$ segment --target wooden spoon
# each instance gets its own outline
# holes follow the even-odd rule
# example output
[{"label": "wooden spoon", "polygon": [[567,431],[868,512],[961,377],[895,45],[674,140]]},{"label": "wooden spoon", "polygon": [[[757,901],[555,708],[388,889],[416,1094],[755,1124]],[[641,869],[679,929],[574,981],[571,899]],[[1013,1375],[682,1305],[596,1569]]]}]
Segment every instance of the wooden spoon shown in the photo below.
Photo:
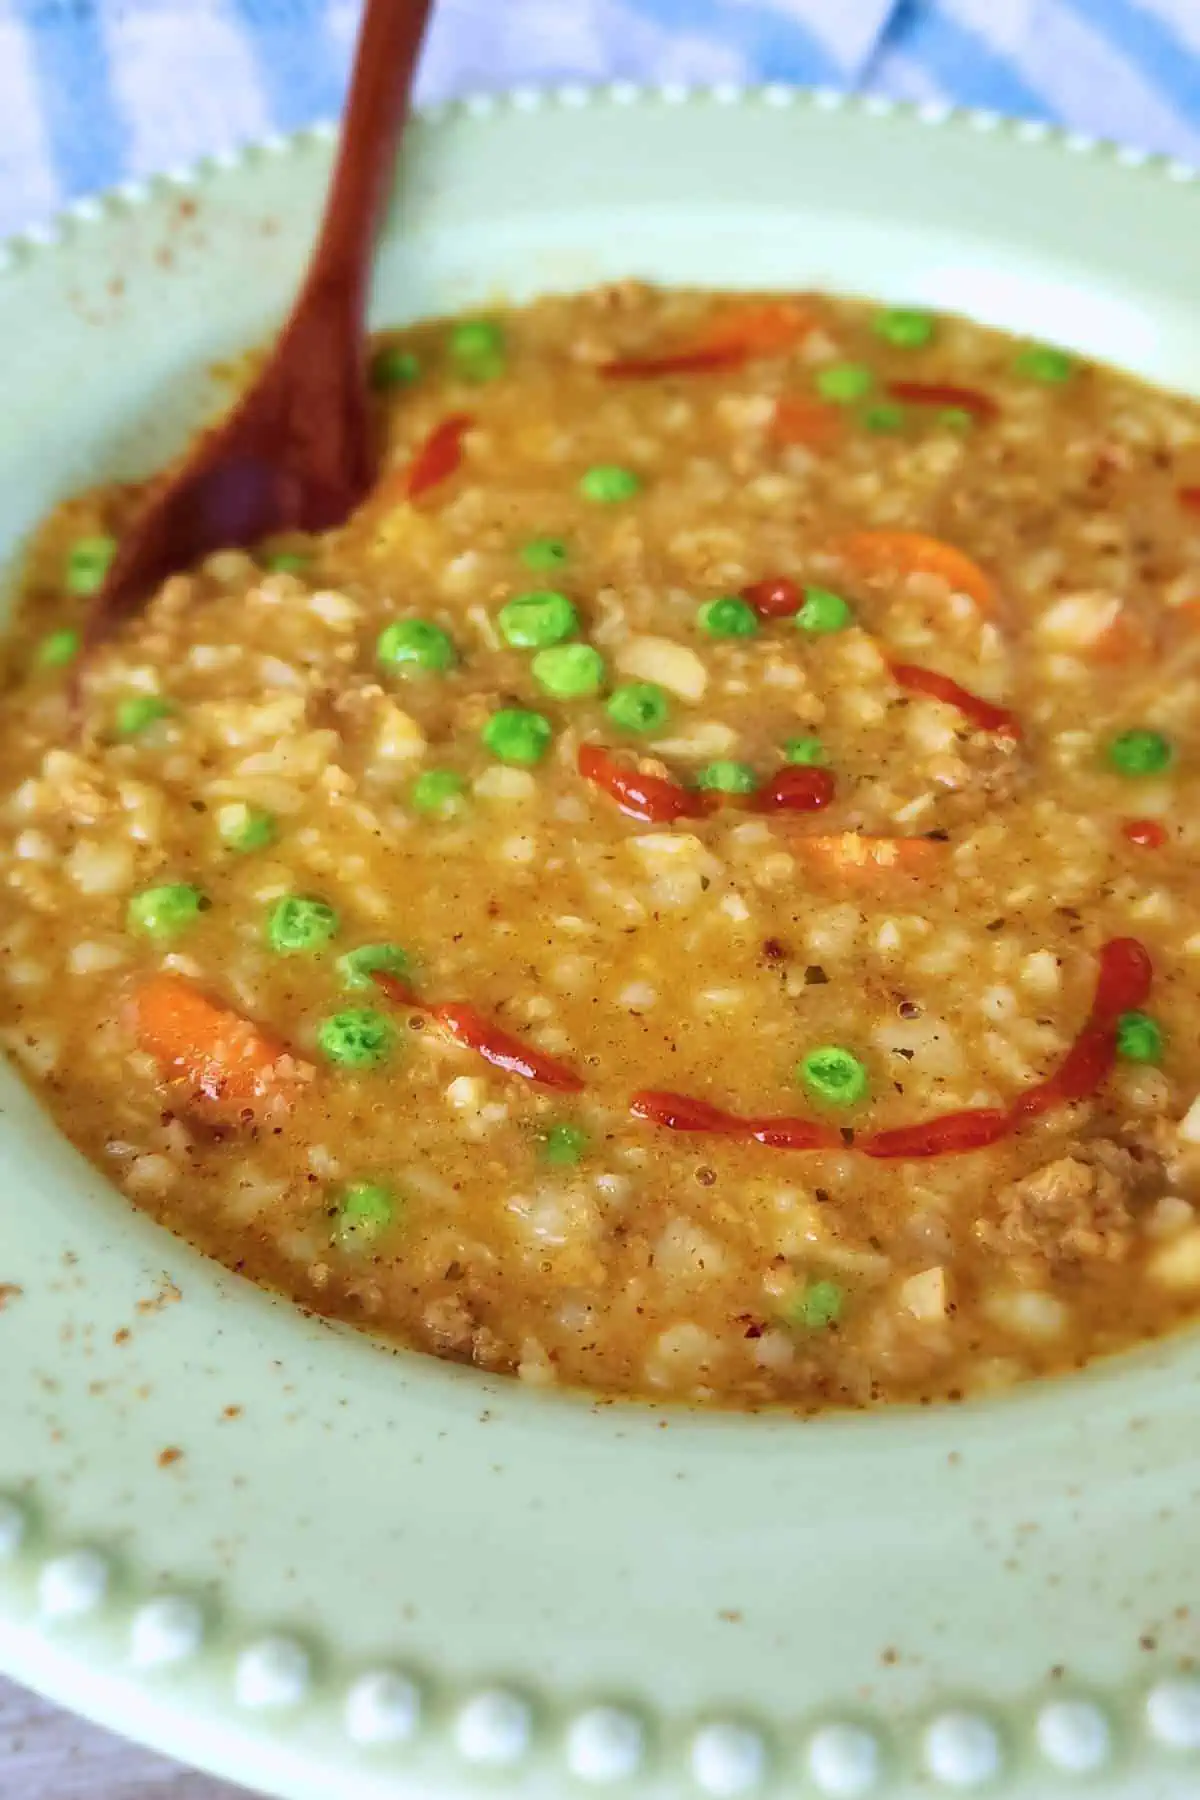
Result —
[{"label": "wooden spoon", "polygon": [[227,418],[199,439],[181,467],[158,485],[124,537],[91,609],[85,633],[87,648],[101,642],[172,574],[220,548],[251,545],[276,532],[328,530],[344,520],[374,483],[377,463],[369,400],[365,315],[374,242],[389,193],[400,134],[407,116],[412,82],[432,0],[366,0],[336,162],[318,238],[299,296],[263,370]]}]

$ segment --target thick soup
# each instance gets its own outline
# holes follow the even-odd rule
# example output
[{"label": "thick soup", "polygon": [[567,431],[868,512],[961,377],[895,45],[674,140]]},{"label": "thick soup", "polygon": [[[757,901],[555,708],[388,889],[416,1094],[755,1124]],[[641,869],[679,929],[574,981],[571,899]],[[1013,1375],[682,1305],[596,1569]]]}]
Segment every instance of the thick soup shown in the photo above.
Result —
[{"label": "thick soup", "polygon": [[1173,1329],[1200,1309],[1200,407],[1066,355],[951,319],[821,297],[747,299],[626,284],[485,319],[420,326],[382,344],[374,362],[385,472],[345,530],[223,554],[177,578],[82,670],[81,714],[69,706],[80,624],[137,494],[105,491],[63,505],[33,545],[0,730],[0,1001],[4,1041],[70,1136],[133,1200],[228,1264],[312,1307],[522,1380],[737,1404],[852,1405],[993,1389]]}]

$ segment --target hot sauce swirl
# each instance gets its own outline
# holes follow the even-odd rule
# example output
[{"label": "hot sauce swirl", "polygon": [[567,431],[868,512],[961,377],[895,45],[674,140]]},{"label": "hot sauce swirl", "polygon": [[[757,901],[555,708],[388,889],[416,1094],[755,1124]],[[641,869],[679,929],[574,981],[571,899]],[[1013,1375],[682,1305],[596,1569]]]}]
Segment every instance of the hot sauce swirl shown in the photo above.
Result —
[{"label": "hot sauce swirl", "polygon": [[673,1130],[750,1138],[774,1148],[807,1150],[843,1146],[880,1160],[914,1160],[973,1151],[996,1143],[1019,1128],[1027,1120],[1056,1106],[1086,1099],[1104,1083],[1115,1064],[1117,1023],[1122,1013],[1139,1008],[1149,995],[1153,971],[1149,953],[1136,938],[1115,938],[1101,946],[1096,988],[1089,1016],[1055,1074],[1027,1090],[1008,1108],[964,1109],[906,1126],[854,1137],[852,1145],[835,1129],[804,1120],[747,1118],[724,1111],[702,1100],[671,1092],[642,1090],[629,1101],[632,1114]]}]

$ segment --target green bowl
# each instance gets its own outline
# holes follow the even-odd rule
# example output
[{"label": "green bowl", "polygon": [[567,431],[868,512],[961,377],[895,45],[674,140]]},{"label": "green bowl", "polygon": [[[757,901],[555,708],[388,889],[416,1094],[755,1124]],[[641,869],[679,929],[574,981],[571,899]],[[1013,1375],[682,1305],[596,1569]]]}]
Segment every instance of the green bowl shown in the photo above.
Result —
[{"label": "green bowl", "polygon": [[[714,1416],[536,1392],[382,1346],[303,1315],[200,1258],[132,1209],[58,1137],[14,1075],[0,1070],[0,1385],[0,1664],[20,1679],[132,1736],[276,1795],[550,1799],[607,1787],[630,1796],[926,1796],[984,1789],[1040,1800],[1071,1791],[1152,1800],[1198,1792],[1200,1747],[1195,1504],[1200,1493],[1200,1341],[1188,1335],[1076,1376],[959,1407],[820,1418]],[[1189,171],[991,117],[909,112],[777,89],[698,95],[618,89],[470,102],[414,126],[379,267],[377,316],[388,321],[629,274],[707,284],[836,288],[961,310],[1200,393],[1200,191]],[[179,446],[217,392],[206,368],[269,336],[297,279],[329,169],[331,134],[321,131],[78,206],[46,236],[12,244],[0,280],[0,542],[8,555],[53,501],[96,478],[143,473]]]}]

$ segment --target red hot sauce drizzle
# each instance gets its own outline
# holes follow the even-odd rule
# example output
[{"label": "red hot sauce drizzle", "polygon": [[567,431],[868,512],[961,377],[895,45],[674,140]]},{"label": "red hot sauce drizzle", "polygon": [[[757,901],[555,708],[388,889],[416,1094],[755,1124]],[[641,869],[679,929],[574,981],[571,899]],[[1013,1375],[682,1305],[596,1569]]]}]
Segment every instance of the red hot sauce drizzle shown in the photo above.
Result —
[{"label": "red hot sauce drizzle", "polygon": [[752,1139],[774,1148],[801,1150],[838,1147],[842,1140],[837,1130],[816,1122],[799,1118],[765,1119],[739,1116],[716,1107],[707,1102],[669,1091],[643,1090],[631,1097],[630,1110],[633,1115],[669,1129],[691,1133],[707,1133]]},{"label": "red hot sauce drizzle", "polygon": [[812,812],[824,809],[833,800],[836,790],[835,777],[829,769],[810,765],[790,765],[779,770],[752,798],[750,803],[754,810],[762,812]]},{"label": "red hot sauce drizzle", "polygon": [[[585,744],[579,748],[577,764],[581,776],[608,792],[624,813],[642,822],[667,823],[679,818],[705,817],[720,803],[716,794],[692,790],[669,778],[648,774],[620,761],[601,746]],[[789,811],[812,812],[825,808],[835,796],[836,782],[832,772],[821,767],[796,765],[782,768],[746,802],[753,810],[770,813]]]},{"label": "red hot sauce drizzle", "polygon": [[972,693],[945,675],[918,665],[894,663],[890,665],[890,673],[898,685],[907,690],[940,700],[956,708],[974,725],[981,730],[1017,739],[1021,734],[1018,721],[1013,713]]},{"label": "red hot sauce drizzle", "polygon": [[978,423],[985,423],[996,417],[999,411],[998,403],[990,396],[976,389],[945,383],[927,383],[916,381],[901,380],[888,382],[888,393],[895,400],[917,406],[927,406],[965,412]]},{"label": "red hot sauce drizzle", "polygon": [[643,773],[635,768],[620,762],[601,746],[585,744],[580,746],[577,762],[580,775],[606,791],[626,814],[642,822],[662,823],[683,817],[702,817],[709,811],[709,805],[705,796],[667,778]]},{"label": "red hot sauce drizzle", "polygon": [[741,589],[741,597],[751,606],[760,618],[769,619],[795,616],[804,602],[804,592],[801,585],[787,576],[767,576]]},{"label": "red hot sauce drizzle", "polygon": [[705,373],[737,366],[745,362],[749,354],[748,347],[729,340],[654,356],[622,358],[600,365],[598,374],[609,379],[647,379],[680,374]]},{"label": "red hot sauce drizzle", "polygon": [[1167,840],[1167,831],[1159,821],[1149,818],[1136,818],[1124,821],[1121,826],[1122,833],[1129,842],[1140,847],[1155,849],[1163,847]]},{"label": "red hot sauce drizzle", "polygon": [[[1089,1017],[1055,1074],[1028,1090],[1007,1110],[996,1108],[965,1109],[915,1124],[856,1137],[852,1147],[871,1158],[912,1160],[974,1151],[996,1143],[1020,1127],[1024,1121],[1057,1105],[1085,1099],[1100,1087],[1116,1062],[1116,1025],[1122,1013],[1140,1007],[1149,995],[1153,972],[1149,954],[1139,940],[1118,937],[1101,947],[1096,991]],[[685,1095],[654,1090],[637,1092],[629,1102],[632,1115],[673,1130],[752,1138],[772,1148],[803,1150],[849,1147],[838,1131],[804,1119],[747,1119]]]},{"label": "red hot sauce drizzle", "polygon": [[1096,1091],[1110,1073],[1116,1059],[1116,1026],[1121,1013],[1139,1008],[1149,995],[1153,972],[1149,953],[1137,939],[1121,938],[1108,941],[1101,949],[1099,976],[1090,1016],[1056,1073],[1030,1089],[1015,1102],[1010,1112],[1015,1123],[1046,1111],[1057,1104],[1081,1100]]},{"label": "red hot sauce drizzle", "polygon": [[968,1152],[993,1144],[1008,1134],[1012,1128],[1011,1115],[1000,1109],[970,1109],[950,1113],[912,1126],[880,1131],[857,1141],[856,1147],[868,1156],[880,1159],[915,1159]]},{"label": "red hot sauce drizzle", "polygon": [[537,1050],[491,1023],[474,1007],[465,1003],[427,1003],[418,999],[407,984],[384,971],[377,970],[372,973],[376,985],[396,1004],[419,1011],[441,1026],[457,1042],[481,1055],[486,1061],[508,1073],[540,1085],[566,1091],[582,1092],[584,1082],[563,1063]]},{"label": "red hot sauce drizzle", "polygon": [[418,449],[404,475],[404,491],[409,499],[416,499],[457,472],[463,461],[463,441],[474,422],[470,414],[449,415],[436,426]]}]

